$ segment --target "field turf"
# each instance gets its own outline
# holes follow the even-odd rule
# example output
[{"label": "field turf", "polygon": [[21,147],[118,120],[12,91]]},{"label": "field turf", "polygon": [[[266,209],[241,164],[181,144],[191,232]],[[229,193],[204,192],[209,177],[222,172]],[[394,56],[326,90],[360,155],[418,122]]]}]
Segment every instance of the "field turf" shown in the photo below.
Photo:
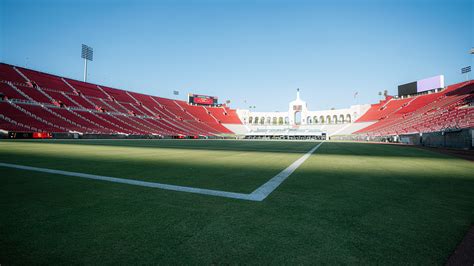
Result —
[{"label": "field turf", "polygon": [[[341,142],[326,142],[279,187],[262,202],[256,202],[171,191],[0,167],[0,264],[224,264],[312,264],[316,263],[339,264],[443,264],[474,221],[474,163],[465,160],[425,150],[400,146]],[[250,193],[296,160],[318,143],[312,142],[137,140],[54,140],[50,141],[0,141],[0,162],[134,179],[178,185],[246,193]]]}]

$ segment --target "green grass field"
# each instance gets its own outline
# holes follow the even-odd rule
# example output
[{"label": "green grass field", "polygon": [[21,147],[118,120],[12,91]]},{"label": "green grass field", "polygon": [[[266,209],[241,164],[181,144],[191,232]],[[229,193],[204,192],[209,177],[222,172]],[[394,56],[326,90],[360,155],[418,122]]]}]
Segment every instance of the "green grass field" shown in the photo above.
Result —
[{"label": "green grass field", "polygon": [[[258,202],[179,192],[0,167],[0,264],[210,264],[316,264],[443,264],[474,221],[474,163],[465,160],[420,149],[401,146],[337,142],[326,142],[265,200]],[[202,188],[244,193],[249,193],[270,179],[315,146],[316,142],[305,142],[146,140],[54,140],[50,141],[0,141],[0,162]]]}]

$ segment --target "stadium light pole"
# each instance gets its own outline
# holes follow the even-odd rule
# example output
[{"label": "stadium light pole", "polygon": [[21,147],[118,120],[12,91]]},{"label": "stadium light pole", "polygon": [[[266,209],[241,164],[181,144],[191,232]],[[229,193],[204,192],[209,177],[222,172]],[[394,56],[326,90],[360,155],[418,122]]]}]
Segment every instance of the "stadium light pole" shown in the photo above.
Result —
[{"label": "stadium light pole", "polygon": [[93,48],[88,46],[84,44],[82,44],[82,47],[81,58],[85,59],[84,60],[84,74],[83,81],[86,82],[87,80],[87,61],[93,61]]},{"label": "stadium light pole", "polygon": [[467,67],[462,68],[461,71],[462,74],[466,74],[466,81],[470,80],[469,79],[469,72],[471,72],[471,66],[467,66]]}]

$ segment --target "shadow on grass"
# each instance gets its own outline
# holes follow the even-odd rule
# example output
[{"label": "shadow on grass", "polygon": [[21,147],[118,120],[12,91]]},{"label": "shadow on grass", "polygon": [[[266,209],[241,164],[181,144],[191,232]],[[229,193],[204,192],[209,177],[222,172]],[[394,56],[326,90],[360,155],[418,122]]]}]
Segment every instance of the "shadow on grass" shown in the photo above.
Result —
[{"label": "shadow on grass", "polygon": [[247,161],[212,160],[212,158],[206,161],[201,160],[197,161],[184,159],[168,160],[158,157],[136,159],[123,157],[89,157],[76,154],[55,155],[27,154],[5,156],[0,153],[0,162],[43,168],[83,173],[161,183],[184,186],[249,193],[290,165],[298,156],[288,158],[278,157],[271,161],[266,159],[260,163],[254,163]]},{"label": "shadow on grass", "polygon": [[145,148],[160,148],[179,149],[198,150],[221,151],[265,152],[286,153],[305,153],[320,142],[295,142],[255,141],[220,140],[148,140],[142,139],[144,140],[2,140],[6,143],[22,143],[64,145],[88,145],[93,146],[116,147]]},{"label": "shadow on grass", "polygon": [[185,193],[162,191],[89,180],[75,182],[59,177],[55,180],[41,173],[24,173],[16,179],[7,177],[0,189],[1,204],[5,215],[0,217],[3,226],[0,256],[5,262],[53,264],[60,257],[62,262],[92,264],[98,261],[109,264],[142,262],[168,264],[211,264],[216,261],[250,263],[293,263],[296,257],[301,264],[327,263],[334,264],[364,263],[397,264],[442,264],[449,251],[462,236],[463,224],[472,217],[473,193],[468,193],[471,188],[454,177],[451,184],[430,179],[414,184],[393,183],[397,178],[386,174],[383,181],[376,178],[364,179],[360,176],[351,175],[348,169],[340,172],[347,179],[336,179],[329,170],[311,170],[291,177],[265,201],[260,203],[239,201]]},{"label": "shadow on grass", "polygon": [[[9,140],[4,143],[29,143],[34,144],[69,145],[115,147],[136,148],[167,149],[213,151],[225,151],[248,152],[303,154],[307,152],[320,142],[279,141],[248,141],[226,140],[15,140],[13,141]],[[415,157],[426,158],[451,157],[451,156],[430,151],[410,148],[404,146],[368,143],[348,142],[325,142],[316,153],[320,154],[339,155],[362,156],[391,157]],[[64,146],[66,150],[71,147]]]},{"label": "shadow on grass", "polygon": [[[45,156],[32,154],[3,157],[0,153],[0,161],[3,162],[36,167],[114,177],[185,186],[222,190],[233,192],[249,193],[289,166],[298,156],[290,159],[281,157],[261,163],[255,163],[251,160],[229,161],[221,161],[217,162],[210,160],[206,162],[186,160],[163,160],[159,158],[140,158],[136,159],[123,157],[114,158],[106,157],[86,157],[79,155],[51,155]],[[350,155],[335,155],[322,149],[322,152],[306,161],[290,178],[310,178],[314,183],[319,185],[318,180],[329,178],[339,181],[360,179],[362,181],[372,180],[376,182],[394,182],[398,184],[411,183],[415,180],[422,182],[429,180],[447,181],[454,180],[466,180],[470,182],[474,182],[472,174],[474,167],[469,164],[451,157],[432,158],[432,162],[424,158],[415,158],[407,160],[407,156],[385,158],[381,155],[379,159],[367,155],[367,159],[371,159],[370,163],[364,164],[367,160],[360,156],[357,161]],[[445,166],[444,171],[440,170],[439,166]],[[460,164],[452,165],[453,160]]]},{"label": "shadow on grass", "polygon": [[392,145],[372,143],[344,142],[329,142],[322,145],[317,154],[335,155],[356,156],[390,157],[409,158],[455,158],[455,157],[444,154],[437,153],[432,151],[415,148],[402,145]]},{"label": "shadow on grass", "polygon": [[[320,149],[263,202],[250,202],[193,194],[168,191],[41,173],[1,168],[0,202],[1,214],[0,261],[25,264],[50,264],[55,262],[93,264],[100,260],[103,264],[137,263],[152,264],[230,264],[235,262],[243,264],[443,264],[471,221],[474,204],[474,183],[470,163],[457,159],[461,173],[453,174],[452,158],[425,152],[410,155],[405,147],[351,143],[324,143]],[[15,158],[6,153],[0,154],[14,163],[34,163],[41,167],[55,166],[70,170],[72,166],[82,171],[111,171],[123,177],[133,173],[143,176],[175,173],[170,182],[192,182],[199,187],[248,192],[262,184],[255,174],[271,175],[270,170],[279,171],[282,165],[266,166],[255,164],[220,165],[211,161],[207,164],[176,160],[164,163],[144,160],[70,157],[58,156],[45,157],[34,153]],[[368,164],[367,168],[356,166],[366,160],[377,161],[375,154],[383,158],[382,163]],[[441,171],[431,168],[435,165],[450,165],[449,169]],[[421,163],[401,164],[406,158],[416,160]],[[188,178],[190,173],[202,173],[202,178]],[[331,164],[331,160],[339,156],[343,163]],[[383,160],[393,162],[388,165],[383,165]],[[435,158],[432,162],[423,158]]]}]

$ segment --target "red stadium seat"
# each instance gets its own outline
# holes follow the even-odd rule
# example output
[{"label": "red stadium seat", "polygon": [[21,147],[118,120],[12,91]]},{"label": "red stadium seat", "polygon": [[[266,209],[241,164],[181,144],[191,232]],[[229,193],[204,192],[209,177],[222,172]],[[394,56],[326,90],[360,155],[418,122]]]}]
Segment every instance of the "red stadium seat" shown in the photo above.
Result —
[{"label": "red stadium seat", "polygon": [[[220,123],[241,123],[234,110],[226,108],[209,108],[190,106],[186,102],[151,96],[78,81],[23,68],[15,70],[13,66],[5,64],[0,64],[0,93],[6,98],[0,102],[2,108],[0,112],[0,129],[12,131],[71,132],[77,132],[99,134],[128,134],[147,135],[151,134],[175,136],[195,136],[200,135],[209,136],[232,132]],[[22,74],[38,86],[28,85]]]},{"label": "red stadium seat", "polygon": [[416,96],[412,98],[397,100],[391,100],[393,106],[388,113],[380,110],[380,106],[374,105],[356,122],[368,121],[375,119],[377,122],[354,133],[363,134],[374,136],[396,135],[400,134],[432,132],[439,131],[450,128],[468,128],[473,126],[474,107],[471,106],[474,92],[474,81],[455,84],[450,86],[440,92],[431,94]]}]

